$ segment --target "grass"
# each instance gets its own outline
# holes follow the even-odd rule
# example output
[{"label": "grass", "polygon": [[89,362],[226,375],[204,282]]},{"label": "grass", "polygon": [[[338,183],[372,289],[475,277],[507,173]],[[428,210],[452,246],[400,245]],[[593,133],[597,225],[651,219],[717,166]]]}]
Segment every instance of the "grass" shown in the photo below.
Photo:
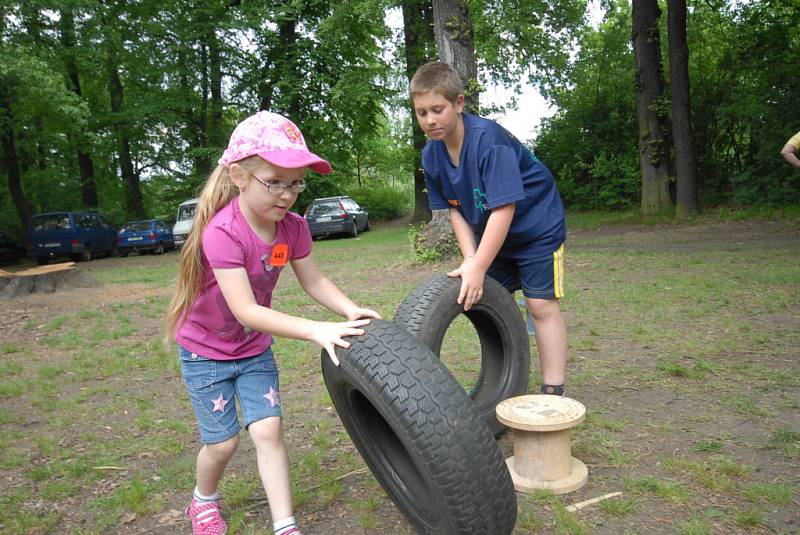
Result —
[{"label": "grass", "polygon": [[[595,529],[622,534],[653,531],[688,535],[786,529],[799,493],[788,477],[798,460],[799,430],[790,425],[797,413],[800,277],[796,247],[702,243],[686,250],[671,250],[676,234],[650,244],[664,233],[695,230],[703,221],[676,224],[666,216],[644,218],[624,213],[571,215],[570,228],[578,232],[570,242],[567,260],[568,292],[562,304],[569,331],[568,394],[587,405],[586,421],[573,430],[572,454],[589,465],[589,484],[578,492],[560,497],[544,491],[519,496],[516,534],[590,534]],[[49,533],[59,527],[70,533],[107,533],[126,520],[132,532],[149,521],[152,528],[167,511],[180,509],[194,483],[195,427],[172,348],[161,344],[158,325],[177,271],[177,254],[125,262],[91,263],[92,274],[109,288],[149,288],[163,291],[108,303],[87,301],[72,309],[33,310],[21,323],[21,333],[0,344],[0,473],[8,483],[0,500],[0,532]],[[372,534],[412,533],[364,465],[334,413],[319,372],[319,349],[300,341],[278,340],[275,347],[286,401],[284,412],[296,511],[303,521],[337,515],[330,526]],[[324,272],[354,299],[389,318],[414,285],[453,264],[413,265],[404,228],[380,228],[353,239],[315,241],[314,255]],[[249,439],[243,434],[241,448],[221,484],[232,534],[267,534],[268,514]],[[445,335],[441,356],[467,390],[477,381],[476,333],[462,316]],[[275,292],[275,308],[290,314],[328,320],[337,317],[309,299],[288,269]],[[617,490],[624,494],[570,514],[565,505]],[[735,221],[740,216],[719,210],[704,221]],[[86,504],[78,518],[63,513],[75,500]],[[508,434],[499,441],[504,454],[512,454],[513,438]],[[625,233],[644,233],[643,242],[631,243]],[[538,381],[535,359],[531,367],[531,381]],[[58,504],[60,508],[40,508],[39,503]]]}]

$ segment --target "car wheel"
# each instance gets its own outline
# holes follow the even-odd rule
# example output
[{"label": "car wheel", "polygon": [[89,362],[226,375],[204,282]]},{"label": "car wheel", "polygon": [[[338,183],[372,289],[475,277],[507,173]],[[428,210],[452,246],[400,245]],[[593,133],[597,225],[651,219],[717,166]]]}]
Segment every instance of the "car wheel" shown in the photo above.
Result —
[{"label": "car wheel", "polygon": [[129,253],[127,252],[123,252],[119,253],[119,256],[123,257],[123,258],[128,256]]},{"label": "car wheel", "polygon": [[73,259],[80,262],[87,262],[92,260],[92,254],[91,250],[87,244],[81,253],[77,254],[78,255],[73,255]]},{"label": "car wheel", "polygon": [[165,251],[164,244],[160,242],[157,246],[154,251],[154,254],[159,255],[163,254]]},{"label": "car wheel", "polygon": [[371,229],[370,224],[369,218],[368,215],[365,221],[364,230],[364,231],[368,231]]},{"label": "car wheel", "polygon": [[49,263],[49,257],[45,256],[37,256],[36,259],[38,265],[48,265]]},{"label": "car wheel", "polygon": [[439,274],[419,285],[398,307],[393,321],[402,325],[438,356],[440,352],[446,331],[459,315],[465,315],[476,331],[480,344],[480,366],[472,385],[466,388],[478,411],[497,437],[507,429],[496,418],[495,407],[503,400],[523,394],[527,391],[530,362],[530,347],[525,323],[511,294],[500,283],[489,277],[485,277],[483,298],[467,312],[457,302],[462,279]]},{"label": "car wheel", "polygon": [[321,354],[323,376],[334,405],[353,442],[373,474],[418,533],[427,534],[512,533],[516,518],[516,496],[511,478],[498,445],[485,423],[458,383],[433,353],[399,325],[383,320],[373,320],[364,329],[365,335],[349,338],[350,348],[335,348],[341,365],[335,367],[324,349]]},{"label": "car wheel", "polygon": [[350,236],[354,238],[358,236],[358,227],[357,220],[354,218],[352,222],[352,228],[350,232]]}]

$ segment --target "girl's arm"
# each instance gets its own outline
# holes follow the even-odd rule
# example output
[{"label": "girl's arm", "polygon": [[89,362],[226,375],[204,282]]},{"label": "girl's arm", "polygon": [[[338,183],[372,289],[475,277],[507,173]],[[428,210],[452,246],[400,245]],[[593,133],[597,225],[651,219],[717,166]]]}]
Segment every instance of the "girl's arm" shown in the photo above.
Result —
[{"label": "girl's arm", "polygon": [[350,345],[343,337],[364,334],[363,329],[358,328],[370,322],[367,318],[344,322],[319,322],[285,314],[258,304],[254,297],[246,270],[241,267],[231,269],[213,269],[214,275],[230,309],[238,321],[244,326],[256,331],[269,333],[276,336],[315,342],[326,350],[333,362],[338,366],[339,362],[335,354],[335,345],[347,349]]},{"label": "girl's arm", "polygon": [[362,318],[382,318],[378,313],[370,309],[361,308],[352,301],[320,271],[311,254],[303,258],[292,260],[291,265],[303,289],[316,301],[335,313],[345,317],[349,320],[354,320]]},{"label": "girl's arm", "polygon": [[458,211],[454,209],[450,210],[451,222],[464,258],[460,267],[446,275],[453,277],[460,276],[462,281],[457,302],[463,305],[465,310],[469,310],[482,297],[485,274],[504,243],[515,212],[515,204],[512,203],[493,209],[488,219],[480,244],[476,249],[473,231]]}]

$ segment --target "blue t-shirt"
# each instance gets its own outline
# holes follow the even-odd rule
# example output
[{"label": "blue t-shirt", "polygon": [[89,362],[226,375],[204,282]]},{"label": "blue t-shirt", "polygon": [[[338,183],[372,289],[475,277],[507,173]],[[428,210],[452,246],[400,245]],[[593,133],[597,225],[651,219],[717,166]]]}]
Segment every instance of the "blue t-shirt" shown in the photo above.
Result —
[{"label": "blue t-shirt", "polygon": [[498,255],[510,258],[526,258],[547,255],[554,251],[565,241],[566,233],[563,204],[550,171],[520,142],[501,126],[493,121],[462,112],[465,129],[459,167],[454,166],[450,160],[444,141],[430,139],[422,151],[422,161],[425,172],[430,209],[456,208],[472,228],[479,243],[492,209],[515,202],[515,212],[507,237]]}]

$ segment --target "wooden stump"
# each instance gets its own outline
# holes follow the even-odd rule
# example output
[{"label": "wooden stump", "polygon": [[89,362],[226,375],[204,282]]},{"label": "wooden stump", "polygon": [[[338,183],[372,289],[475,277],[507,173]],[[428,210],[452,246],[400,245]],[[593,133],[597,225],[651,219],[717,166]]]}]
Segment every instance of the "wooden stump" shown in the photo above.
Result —
[{"label": "wooden stump", "polygon": [[99,282],[91,276],[76,268],[74,261],[32,268],[17,272],[10,272],[0,269],[0,297],[11,298],[34,293],[51,293],[56,291],[77,288],[95,287],[100,286]]}]

